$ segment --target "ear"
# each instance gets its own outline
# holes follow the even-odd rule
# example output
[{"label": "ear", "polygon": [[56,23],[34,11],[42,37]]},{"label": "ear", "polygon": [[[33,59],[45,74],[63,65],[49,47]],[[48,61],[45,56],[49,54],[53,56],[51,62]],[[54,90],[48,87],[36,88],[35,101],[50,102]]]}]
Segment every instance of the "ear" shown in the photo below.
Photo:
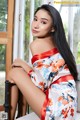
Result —
[{"label": "ear", "polygon": [[51,32],[54,32],[56,30],[53,28],[52,27]]}]

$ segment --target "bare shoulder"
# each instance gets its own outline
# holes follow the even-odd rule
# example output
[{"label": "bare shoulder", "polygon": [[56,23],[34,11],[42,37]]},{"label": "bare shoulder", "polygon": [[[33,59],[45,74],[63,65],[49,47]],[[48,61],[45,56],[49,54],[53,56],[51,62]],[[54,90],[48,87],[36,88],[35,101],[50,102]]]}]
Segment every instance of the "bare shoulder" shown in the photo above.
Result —
[{"label": "bare shoulder", "polygon": [[30,48],[31,48],[38,43],[38,38],[37,38],[30,43]]},{"label": "bare shoulder", "polygon": [[32,43],[31,41],[30,48],[32,55],[39,54],[48,50],[52,49],[54,46],[50,40],[48,40],[40,38],[36,38]]}]

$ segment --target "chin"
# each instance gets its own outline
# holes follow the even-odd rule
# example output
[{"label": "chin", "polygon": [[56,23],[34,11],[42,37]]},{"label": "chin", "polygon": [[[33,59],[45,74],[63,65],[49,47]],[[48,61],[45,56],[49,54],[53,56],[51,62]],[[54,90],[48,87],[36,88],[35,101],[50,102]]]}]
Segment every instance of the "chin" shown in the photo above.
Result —
[{"label": "chin", "polygon": [[33,33],[32,34],[33,36],[39,38],[45,38],[47,36],[45,35],[41,35]]},{"label": "chin", "polygon": [[38,36],[33,34],[33,37],[38,37]]},{"label": "chin", "polygon": [[39,38],[41,36],[33,34],[33,37],[35,37]]}]

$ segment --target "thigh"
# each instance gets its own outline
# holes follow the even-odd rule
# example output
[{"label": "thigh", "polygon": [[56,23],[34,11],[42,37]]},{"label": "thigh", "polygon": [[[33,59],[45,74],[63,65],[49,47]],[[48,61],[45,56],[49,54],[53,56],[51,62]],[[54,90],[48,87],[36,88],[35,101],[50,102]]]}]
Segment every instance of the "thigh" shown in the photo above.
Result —
[{"label": "thigh", "polygon": [[14,68],[9,72],[9,76],[11,77],[11,80],[13,80],[20,90],[24,96],[31,107],[36,113],[40,118],[41,115],[41,109],[43,105],[45,98],[45,94],[37,87],[35,85],[32,81],[28,75],[23,69],[19,68]]}]

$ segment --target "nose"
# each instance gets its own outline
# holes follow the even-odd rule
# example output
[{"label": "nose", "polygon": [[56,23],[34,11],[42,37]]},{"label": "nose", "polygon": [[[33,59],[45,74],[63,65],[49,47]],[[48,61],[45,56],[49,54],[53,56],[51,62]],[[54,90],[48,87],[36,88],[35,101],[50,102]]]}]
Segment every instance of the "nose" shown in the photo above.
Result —
[{"label": "nose", "polygon": [[39,22],[37,20],[34,25],[34,28],[37,29],[39,28]]}]

